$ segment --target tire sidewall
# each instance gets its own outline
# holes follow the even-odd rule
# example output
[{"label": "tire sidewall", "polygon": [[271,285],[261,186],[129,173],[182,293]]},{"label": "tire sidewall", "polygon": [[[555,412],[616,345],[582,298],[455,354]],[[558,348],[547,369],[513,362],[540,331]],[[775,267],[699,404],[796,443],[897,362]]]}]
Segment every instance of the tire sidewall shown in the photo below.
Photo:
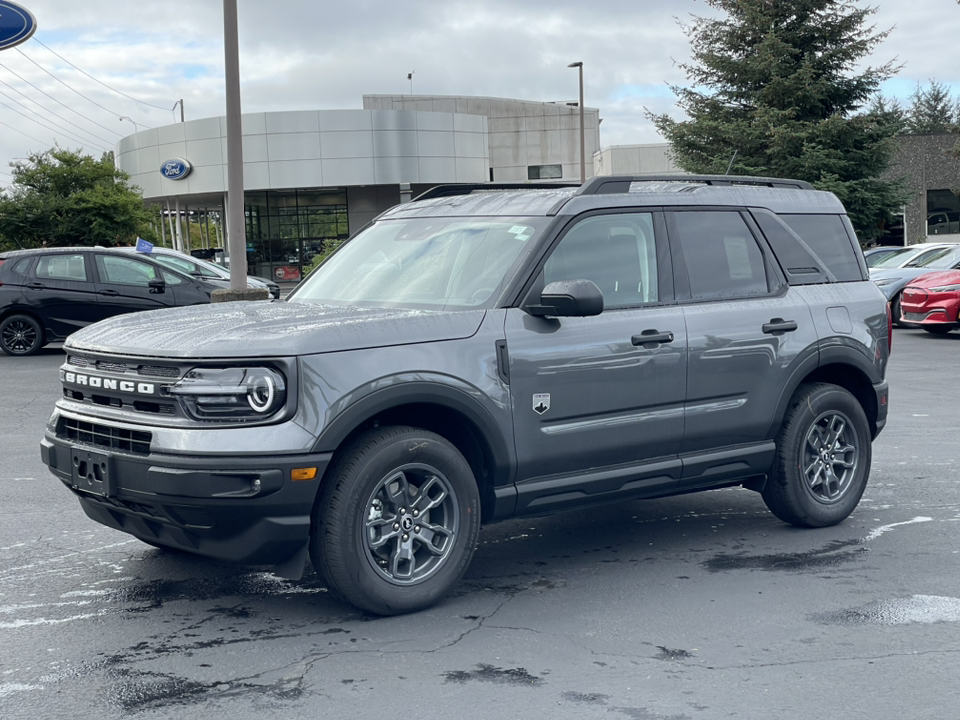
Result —
[{"label": "tire sidewall", "polygon": [[[783,449],[784,489],[805,518],[804,524],[815,527],[821,527],[837,524],[850,515],[859,502],[865,489],[871,465],[871,435],[865,413],[855,398],[842,388],[824,385],[815,388],[797,404],[797,412],[792,418],[785,432]],[[857,450],[859,454],[856,471],[843,497],[832,503],[824,503],[815,498],[809,489],[804,471],[804,445],[808,434],[817,418],[832,411],[842,413],[850,422],[856,435]]]},{"label": "tire sidewall", "polygon": [[[342,519],[342,533],[338,544],[342,562],[358,592],[358,597],[341,585],[341,590],[348,600],[378,614],[397,614],[422,609],[437,602],[463,576],[471,560],[479,529],[480,513],[479,496],[472,471],[460,453],[432,434],[412,432],[383,444],[358,469],[354,477],[344,477],[344,511]],[[412,463],[433,467],[444,476],[455,492],[459,526],[451,552],[441,567],[421,582],[410,585],[396,585],[378,574],[367,558],[368,549],[364,537],[364,518],[368,500],[379,483],[395,469]]]}]

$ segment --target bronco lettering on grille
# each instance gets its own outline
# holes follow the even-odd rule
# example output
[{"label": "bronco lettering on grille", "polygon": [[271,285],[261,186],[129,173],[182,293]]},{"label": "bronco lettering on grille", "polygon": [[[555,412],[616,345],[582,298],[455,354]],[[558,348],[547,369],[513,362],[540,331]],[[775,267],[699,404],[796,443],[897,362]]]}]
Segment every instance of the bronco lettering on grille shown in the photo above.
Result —
[{"label": "bronco lettering on grille", "polygon": [[151,395],[155,394],[156,387],[155,383],[148,383],[120,380],[73,372],[61,371],[61,381],[68,384],[93,388],[98,388],[136,394]]}]

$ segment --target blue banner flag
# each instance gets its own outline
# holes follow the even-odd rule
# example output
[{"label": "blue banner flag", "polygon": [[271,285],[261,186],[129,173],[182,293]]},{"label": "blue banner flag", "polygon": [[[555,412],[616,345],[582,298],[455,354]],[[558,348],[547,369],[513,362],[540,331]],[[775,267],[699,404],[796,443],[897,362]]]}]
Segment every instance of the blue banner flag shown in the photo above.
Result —
[{"label": "blue banner flag", "polygon": [[138,252],[150,254],[155,246],[142,238],[138,237],[136,245],[136,251]]}]

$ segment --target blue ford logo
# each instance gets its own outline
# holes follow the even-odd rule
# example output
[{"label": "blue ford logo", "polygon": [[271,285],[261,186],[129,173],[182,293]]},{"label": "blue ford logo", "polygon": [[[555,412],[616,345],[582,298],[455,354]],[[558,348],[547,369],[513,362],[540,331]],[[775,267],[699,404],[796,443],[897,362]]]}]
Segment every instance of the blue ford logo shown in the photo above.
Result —
[{"label": "blue ford logo", "polygon": [[192,165],[186,160],[177,158],[166,161],[161,165],[161,174],[166,178],[172,180],[179,180],[187,177],[192,169]]},{"label": "blue ford logo", "polygon": [[0,50],[10,48],[26,41],[33,35],[36,29],[36,21],[29,11],[6,0],[0,0]]}]

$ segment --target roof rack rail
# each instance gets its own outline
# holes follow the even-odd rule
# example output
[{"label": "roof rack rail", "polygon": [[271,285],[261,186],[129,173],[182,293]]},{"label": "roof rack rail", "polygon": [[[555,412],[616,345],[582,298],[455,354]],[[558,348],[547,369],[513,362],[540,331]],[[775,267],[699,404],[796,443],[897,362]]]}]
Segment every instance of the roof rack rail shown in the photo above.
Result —
[{"label": "roof rack rail", "polygon": [[799,180],[765,177],[722,175],[646,175],[640,176],[622,175],[595,177],[587,181],[581,188],[577,195],[616,194],[629,192],[631,184],[635,182],[677,182],[700,183],[713,186],[749,186],[809,190],[816,189],[808,182]]},{"label": "roof rack rail", "polygon": [[468,195],[474,192],[482,192],[516,190],[535,190],[580,187],[580,183],[575,182],[489,182],[487,183],[470,183],[438,185],[422,193],[413,200],[417,201],[442,197]]}]

